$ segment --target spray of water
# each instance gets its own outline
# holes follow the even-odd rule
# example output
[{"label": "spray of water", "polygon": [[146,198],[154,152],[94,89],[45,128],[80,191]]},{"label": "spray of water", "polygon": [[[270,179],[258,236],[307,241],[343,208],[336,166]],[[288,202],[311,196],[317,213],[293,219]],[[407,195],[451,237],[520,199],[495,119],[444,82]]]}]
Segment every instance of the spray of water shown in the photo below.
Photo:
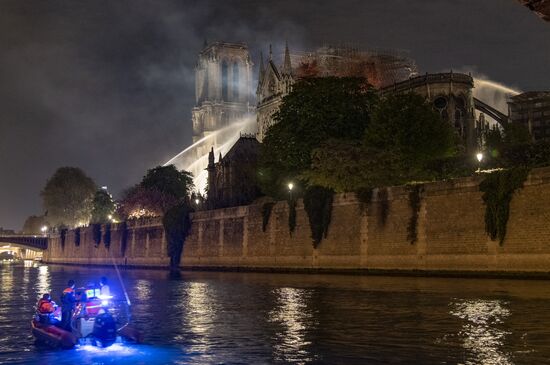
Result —
[{"label": "spray of water", "polygon": [[491,80],[480,78],[474,78],[474,83],[475,87],[473,90],[473,96],[491,106],[492,106],[504,114],[508,114],[508,109],[507,102],[509,97],[520,93],[520,91]]},{"label": "spray of water", "polygon": [[238,139],[241,133],[252,133],[256,128],[256,121],[254,115],[249,115],[211,133],[191,145],[183,150],[164,164],[165,165],[173,164],[180,170],[185,170],[193,173],[195,186],[199,192],[204,193],[207,181],[207,175],[206,168],[208,164],[208,154],[211,148],[214,147],[214,154],[216,158],[221,154],[225,155]]}]

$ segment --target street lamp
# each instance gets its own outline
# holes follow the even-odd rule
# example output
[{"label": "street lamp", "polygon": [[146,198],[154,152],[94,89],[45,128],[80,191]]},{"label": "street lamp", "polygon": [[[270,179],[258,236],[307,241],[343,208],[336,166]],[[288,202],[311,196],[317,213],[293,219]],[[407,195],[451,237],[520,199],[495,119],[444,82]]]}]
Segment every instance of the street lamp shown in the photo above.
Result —
[{"label": "street lamp", "polygon": [[196,205],[199,205],[200,201],[197,197],[195,200]]},{"label": "street lamp", "polygon": [[288,185],[289,193],[290,201],[292,201],[292,192],[294,185],[292,182],[289,182]]},{"label": "street lamp", "polygon": [[483,159],[483,153],[479,152],[476,155],[476,157],[478,161],[478,168],[477,172],[479,173],[481,170],[481,163]]}]

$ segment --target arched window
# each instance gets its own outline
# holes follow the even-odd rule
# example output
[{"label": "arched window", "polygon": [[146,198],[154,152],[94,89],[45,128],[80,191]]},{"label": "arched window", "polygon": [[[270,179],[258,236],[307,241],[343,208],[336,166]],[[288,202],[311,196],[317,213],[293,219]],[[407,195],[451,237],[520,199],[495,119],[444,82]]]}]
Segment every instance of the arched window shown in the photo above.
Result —
[{"label": "arched window", "polygon": [[239,78],[239,67],[238,63],[234,63],[233,68],[233,100],[238,100],[239,96],[239,83],[240,85]]},{"label": "arched window", "polygon": [[221,66],[222,78],[222,100],[227,101],[228,99],[228,67],[227,62],[223,61]]}]

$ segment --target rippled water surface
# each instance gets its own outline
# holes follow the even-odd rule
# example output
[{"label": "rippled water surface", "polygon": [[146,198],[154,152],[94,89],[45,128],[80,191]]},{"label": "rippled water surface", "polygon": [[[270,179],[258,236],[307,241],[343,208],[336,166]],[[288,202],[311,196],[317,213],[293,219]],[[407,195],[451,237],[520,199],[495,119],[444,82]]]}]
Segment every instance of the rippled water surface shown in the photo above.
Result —
[{"label": "rippled water surface", "polygon": [[145,345],[116,345],[107,349],[81,347],[74,350],[51,350],[36,346],[30,332],[30,319],[39,294],[51,290],[56,300],[67,280],[72,278],[82,285],[106,275],[111,280],[111,290],[123,295],[113,270],[54,266],[29,267],[2,265],[0,271],[0,364],[191,364],[238,363],[419,364],[550,364],[550,286],[548,281],[529,281],[312,275],[195,272],[183,273],[180,279],[169,279],[167,272],[135,270],[121,272],[131,300],[134,323],[145,333]]}]

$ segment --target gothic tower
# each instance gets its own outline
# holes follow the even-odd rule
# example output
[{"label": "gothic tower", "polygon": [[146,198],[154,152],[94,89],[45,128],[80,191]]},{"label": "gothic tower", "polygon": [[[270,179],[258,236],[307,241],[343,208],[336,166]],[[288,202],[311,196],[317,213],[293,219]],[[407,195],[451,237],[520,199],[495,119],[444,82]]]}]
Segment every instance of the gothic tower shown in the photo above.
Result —
[{"label": "gothic tower", "polygon": [[[192,111],[193,133],[193,143],[220,129],[238,121],[253,110],[250,104],[251,98],[252,66],[247,45],[238,43],[214,42],[216,43],[206,44],[200,54],[195,70],[196,104]],[[199,152],[197,157],[206,154],[211,146],[218,147],[217,139],[213,137],[204,144],[204,148]]]}]

